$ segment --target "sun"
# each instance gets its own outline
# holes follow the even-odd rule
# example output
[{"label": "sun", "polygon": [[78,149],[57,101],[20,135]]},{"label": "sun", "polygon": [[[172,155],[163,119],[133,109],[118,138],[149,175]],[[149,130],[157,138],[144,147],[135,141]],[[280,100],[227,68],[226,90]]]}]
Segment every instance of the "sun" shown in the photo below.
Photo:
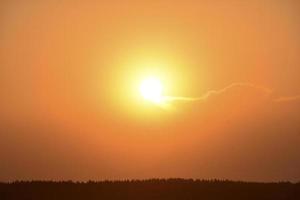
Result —
[{"label": "sun", "polygon": [[142,97],[146,100],[156,104],[158,104],[162,102],[162,95],[163,87],[161,82],[158,78],[154,77],[148,77],[141,82],[140,87],[140,93]]}]

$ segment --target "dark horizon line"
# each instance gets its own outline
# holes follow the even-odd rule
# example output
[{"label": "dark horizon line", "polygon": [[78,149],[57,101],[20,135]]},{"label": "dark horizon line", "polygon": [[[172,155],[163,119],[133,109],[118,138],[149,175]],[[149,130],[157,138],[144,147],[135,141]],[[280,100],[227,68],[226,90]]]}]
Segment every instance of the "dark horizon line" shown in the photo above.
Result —
[{"label": "dark horizon line", "polygon": [[180,182],[185,183],[183,182],[204,183],[237,183],[258,184],[300,184],[300,180],[298,181],[290,181],[286,180],[278,181],[251,181],[241,180],[219,179],[214,178],[210,179],[188,178],[146,178],[144,179],[114,179],[92,180],[82,180],[84,181],[76,180],[72,180],[68,179],[64,180],[55,180],[47,179],[41,180],[43,179],[22,180],[4,181],[0,181],[0,184],[17,184],[22,183],[20,184],[27,183],[62,183],[83,184],[87,184],[108,183],[136,183],[157,182]]}]

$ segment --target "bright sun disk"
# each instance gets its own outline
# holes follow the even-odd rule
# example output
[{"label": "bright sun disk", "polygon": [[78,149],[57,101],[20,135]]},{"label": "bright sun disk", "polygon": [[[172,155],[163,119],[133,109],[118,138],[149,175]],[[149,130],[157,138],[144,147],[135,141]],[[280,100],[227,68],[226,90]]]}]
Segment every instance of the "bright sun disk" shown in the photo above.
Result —
[{"label": "bright sun disk", "polygon": [[155,103],[160,103],[162,100],[162,85],[160,80],[154,77],[150,77],[142,81],[139,90],[140,88],[140,93],[143,98],[148,101]]}]

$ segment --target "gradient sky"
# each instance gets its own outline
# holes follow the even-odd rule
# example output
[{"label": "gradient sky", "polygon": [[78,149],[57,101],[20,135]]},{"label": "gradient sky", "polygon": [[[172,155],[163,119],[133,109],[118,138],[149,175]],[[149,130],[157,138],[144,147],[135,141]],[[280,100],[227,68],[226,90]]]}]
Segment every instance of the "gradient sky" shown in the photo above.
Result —
[{"label": "gradient sky", "polygon": [[[0,6],[0,181],[43,179],[99,180],[103,179],[148,178],[156,177],[209,178],[258,181],[300,180],[300,3],[296,0],[210,0],[163,0],[141,1],[136,0],[70,1],[53,0],[35,1],[2,0]],[[136,89],[143,78],[149,74],[154,74],[160,77],[165,87],[165,95],[179,97],[170,103],[171,109],[164,109],[141,100]]]}]

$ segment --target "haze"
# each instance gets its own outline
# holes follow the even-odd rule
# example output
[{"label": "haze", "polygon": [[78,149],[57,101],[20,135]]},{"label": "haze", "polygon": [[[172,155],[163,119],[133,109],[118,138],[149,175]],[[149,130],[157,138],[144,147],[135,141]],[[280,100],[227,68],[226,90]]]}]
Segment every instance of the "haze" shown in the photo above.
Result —
[{"label": "haze", "polygon": [[[300,3],[295,0],[202,1],[198,0],[112,1],[30,1],[3,0],[0,5],[0,181],[19,180],[89,180],[181,177],[180,178],[209,178],[257,181],[299,181],[300,177],[300,36]],[[154,75],[163,82],[165,95],[171,98],[167,110],[140,99],[139,85],[143,78]]]}]

